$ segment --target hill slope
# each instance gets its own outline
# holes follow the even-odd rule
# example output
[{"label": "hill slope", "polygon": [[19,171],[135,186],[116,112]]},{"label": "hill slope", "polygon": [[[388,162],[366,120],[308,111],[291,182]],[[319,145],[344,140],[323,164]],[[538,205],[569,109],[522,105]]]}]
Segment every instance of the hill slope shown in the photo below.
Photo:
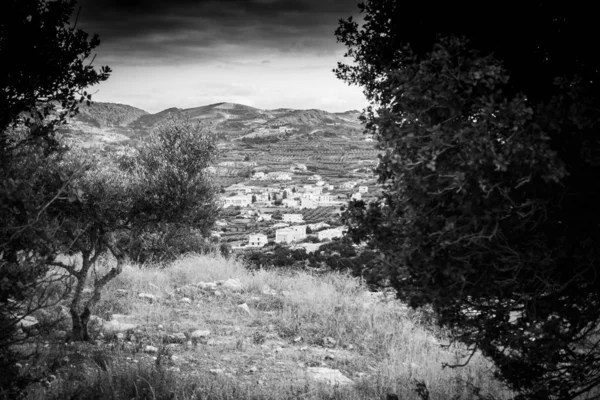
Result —
[{"label": "hill slope", "polygon": [[84,104],[80,105],[79,113],[74,119],[77,121],[99,128],[103,128],[117,126],[124,127],[135,121],[141,117],[148,114],[147,112],[138,108],[123,104],[94,102],[89,106]]}]

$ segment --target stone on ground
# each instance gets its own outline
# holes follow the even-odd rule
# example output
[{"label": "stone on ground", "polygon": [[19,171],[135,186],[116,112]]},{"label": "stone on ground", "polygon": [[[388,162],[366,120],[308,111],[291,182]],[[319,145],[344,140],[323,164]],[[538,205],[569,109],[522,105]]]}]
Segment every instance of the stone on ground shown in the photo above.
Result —
[{"label": "stone on ground", "polygon": [[317,381],[332,385],[350,385],[354,383],[353,381],[344,375],[337,369],[332,369],[324,367],[309,367],[308,372],[311,378]]}]

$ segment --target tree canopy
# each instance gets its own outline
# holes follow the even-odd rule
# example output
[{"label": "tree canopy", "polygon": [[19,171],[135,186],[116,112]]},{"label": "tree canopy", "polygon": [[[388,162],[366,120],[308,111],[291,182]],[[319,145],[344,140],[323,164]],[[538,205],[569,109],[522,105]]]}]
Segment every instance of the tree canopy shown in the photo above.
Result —
[{"label": "tree canopy", "polygon": [[14,334],[20,321],[38,308],[48,306],[49,297],[41,296],[35,291],[53,282],[47,279],[48,261],[54,257],[56,248],[48,238],[52,238],[60,228],[64,215],[49,216],[48,210],[53,207],[75,201],[81,192],[72,185],[73,177],[56,168],[60,163],[64,148],[58,139],[56,128],[77,112],[79,102],[91,100],[91,96],[85,89],[108,78],[110,71],[109,67],[94,68],[89,57],[100,42],[97,36],[90,37],[76,26],[72,18],[76,3],[70,0],[9,0],[4,2],[0,18],[0,59],[2,63],[0,78],[0,386],[9,397],[16,398],[23,382],[15,366],[10,345],[28,336]]},{"label": "tree canopy", "polygon": [[434,8],[425,2],[406,4],[391,0],[373,0],[360,5],[363,21],[341,20],[335,36],[346,45],[349,64],[340,63],[335,71],[340,80],[363,87],[370,104],[361,117],[369,134],[373,134],[383,152],[377,171],[385,192],[376,204],[353,201],[343,216],[355,241],[367,240],[382,253],[382,267],[398,291],[398,296],[413,306],[432,305],[440,324],[449,327],[456,338],[495,361],[500,377],[524,397],[544,399],[553,396],[569,400],[600,385],[600,355],[598,333],[600,318],[600,288],[598,258],[600,251],[600,179],[600,138],[597,131],[600,118],[600,67],[590,49],[594,49],[594,22],[589,18],[593,13],[537,2],[532,5],[503,4],[494,12],[451,3]]}]

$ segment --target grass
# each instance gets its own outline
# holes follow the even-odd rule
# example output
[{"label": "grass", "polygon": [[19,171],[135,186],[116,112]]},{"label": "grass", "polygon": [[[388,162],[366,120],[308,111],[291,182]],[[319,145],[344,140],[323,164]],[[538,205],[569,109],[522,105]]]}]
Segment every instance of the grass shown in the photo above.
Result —
[{"label": "grass", "polygon": [[[472,388],[479,388],[482,394],[497,399],[508,399],[512,394],[493,378],[491,364],[476,354],[466,368],[442,368],[442,363],[457,363],[466,352],[458,346],[440,347],[447,340],[441,332],[430,332],[421,322],[419,313],[410,311],[398,302],[376,298],[356,279],[338,272],[316,277],[305,272],[247,271],[241,263],[216,256],[183,257],[167,269],[128,267],[109,286],[94,313],[104,318],[117,314],[127,314],[127,321],[140,325],[131,343],[79,344],[75,345],[53,344],[45,347],[37,368],[44,368],[42,375],[56,377],[52,381],[32,385],[28,391],[28,399],[383,399],[389,394],[395,394],[401,399],[418,399],[417,382],[425,383],[431,399],[477,399]],[[322,385],[307,376],[308,367],[323,366],[339,370],[354,381],[353,385],[342,387]],[[186,343],[166,347],[162,341],[165,334],[182,332],[188,336],[196,329],[210,330],[209,339],[197,345]],[[243,287],[238,291],[220,288],[218,293],[197,288],[189,284],[227,280],[231,278],[238,279]],[[150,303],[137,297],[142,292],[160,296],[161,301]],[[147,354],[142,351],[147,344],[161,348],[160,354]],[[322,346],[325,337],[334,338],[335,346],[331,348]],[[250,314],[237,307],[244,302],[249,306]],[[192,302],[182,304],[181,297],[188,297]],[[119,296],[118,289],[126,289],[126,296]]]}]

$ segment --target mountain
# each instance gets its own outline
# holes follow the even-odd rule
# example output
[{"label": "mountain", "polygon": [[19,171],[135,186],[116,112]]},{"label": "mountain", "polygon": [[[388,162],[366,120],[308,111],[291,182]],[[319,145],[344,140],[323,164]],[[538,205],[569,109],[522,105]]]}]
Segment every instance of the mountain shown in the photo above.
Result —
[{"label": "mountain", "polygon": [[236,103],[218,103],[185,109],[174,107],[152,114],[138,108],[123,104],[95,102],[89,106],[81,105],[79,114],[71,119],[62,130],[82,145],[108,151],[126,144],[134,144],[145,137],[149,132],[172,117],[183,117],[206,124],[224,142],[243,140],[259,144],[267,142],[297,140],[329,140],[334,139],[358,141],[364,140],[362,127],[359,120],[360,112],[355,110],[339,113],[332,113],[316,109],[300,110],[283,108],[271,110],[264,110]]},{"label": "mountain", "polygon": [[97,128],[103,128],[117,126],[124,127],[135,121],[141,117],[148,114],[147,112],[138,108],[123,104],[95,102],[88,106],[84,103],[79,106],[79,113],[73,120],[93,126]]},{"label": "mountain", "polygon": [[244,105],[232,103],[218,103],[197,107],[184,109],[180,108],[169,108],[153,114],[131,106],[122,104],[97,102],[87,106],[80,107],[80,113],[69,122],[73,130],[82,131],[104,129],[113,130],[121,134],[130,135],[138,138],[165,121],[170,117],[185,117],[210,124],[214,130],[233,138],[247,135],[271,133],[278,133],[279,128],[286,128],[297,133],[305,133],[321,131],[336,132],[357,132],[362,130],[358,117],[360,113],[354,110],[341,113],[330,113],[322,110],[312,109],[306,110],[284,109],[264,110]]}]

